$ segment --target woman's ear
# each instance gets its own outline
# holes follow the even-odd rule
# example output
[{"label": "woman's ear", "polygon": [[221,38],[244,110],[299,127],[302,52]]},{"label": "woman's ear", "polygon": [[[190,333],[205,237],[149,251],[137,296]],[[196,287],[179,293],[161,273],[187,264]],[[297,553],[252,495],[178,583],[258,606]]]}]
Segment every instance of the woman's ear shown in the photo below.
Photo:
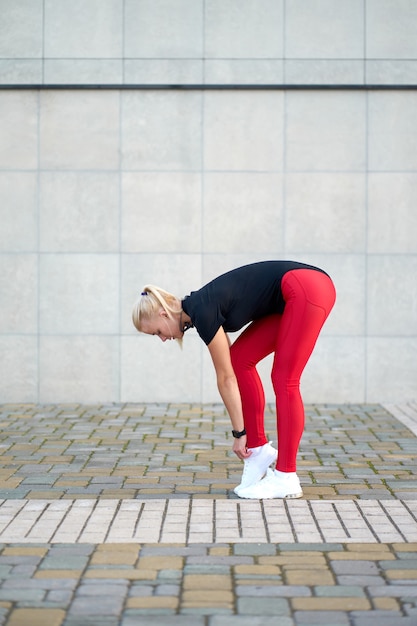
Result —
[{"label": "woman's ear", "polygon": [[159,315],[162,317],[168,318],[168,315],[166,311],[162,308],[159,311]]}]

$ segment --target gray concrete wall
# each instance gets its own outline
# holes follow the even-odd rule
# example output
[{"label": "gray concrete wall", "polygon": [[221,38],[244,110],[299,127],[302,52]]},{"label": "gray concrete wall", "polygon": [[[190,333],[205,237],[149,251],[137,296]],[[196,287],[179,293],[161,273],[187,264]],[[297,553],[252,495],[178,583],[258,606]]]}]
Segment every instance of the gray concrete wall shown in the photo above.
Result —
[{"label": "gray concrete wall", "polygon": [[[409,0],[78,0],[0,0],[0,402],[219,401],[209,354],[193,330],[185,336],[184,349],[136,333],[130,321],[131,307],[144,282],[154,282],[182,296],[233,266],[261,259],[288,258],[319,264],[334,277],[339,298],[305,373],[302,391],[307,402],[398,401],[417,397],[417,52],[417,3]],[[271,399],[268,358],[260,367]],[[232,89],[237,85],[254,85],[254,89]],[[273,84],[274,90],[255,88]],[[143,89],[143,85],[168,88]]]}]

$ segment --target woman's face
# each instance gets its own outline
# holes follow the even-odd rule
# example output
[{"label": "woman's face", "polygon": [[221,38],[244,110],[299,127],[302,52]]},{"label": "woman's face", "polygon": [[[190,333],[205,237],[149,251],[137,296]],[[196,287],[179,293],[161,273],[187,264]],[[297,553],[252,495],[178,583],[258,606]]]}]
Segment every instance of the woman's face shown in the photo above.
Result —
[{"label": "woman's face", "polygon": [[141,325],[142,332],[159,337],[164,342],[168,340],[182,338],[183,334],[179,327],[179,320],[175,318],[170,318],[164,310],[160,309],[159,313],[150,319],[144,321]]}]

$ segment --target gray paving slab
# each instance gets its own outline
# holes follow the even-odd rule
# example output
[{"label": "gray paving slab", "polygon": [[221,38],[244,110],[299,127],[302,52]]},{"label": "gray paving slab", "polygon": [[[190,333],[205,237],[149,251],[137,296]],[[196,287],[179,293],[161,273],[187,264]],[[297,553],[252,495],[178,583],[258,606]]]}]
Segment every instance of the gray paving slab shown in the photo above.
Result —
[{"label": "gray paving slab", "polygon": [[[236,499],[233,489],[240,480],[242,464],[231,452],[230,422],[222,405],[172,405],[111,404],[90,406],[76,405],[4,405],[0,407],[1,448],[0,499],[67,499],[97,498],[101,499],[190,498]],[[337,498],[382,500],[393,499],[417,499],[417,439],[410,428],[380,405],[370,405],[310,405],[306,407],[306,426],[300,449],[298,469],[304,492],[304,499],[333,499]],[[271,439],[276,438],[274,408],[268,405],[265,417],[266,427]],[[416,411],[410,403],[402,408],[410,420]]]},{"label": "gray paving slab", "polygon": [[[230,425],[222,405],[2,405],[0,411],[0,626],[44,625],[53,626],[136,626],[141,624],[211,626],[279,623],[283,626],[314,624],[357,626],[417,625],[417,471],[416,402],[399,405],[315,405],[306,407],[306,429],[300,449],[299,472],[305,494],[303,500],[240,501],[232,491],[240,476],[241,465],[231,453]],[[266,421],[269,434],[274,432],[273,407],[268,407]]]},{"label": "gray paving slab", "polygon": [[[290,551],[286,544],[271,544],[267,551],[260,550],[258,544],[230,544],[204,544],[198,547],[198,554],[184,545],[166,546],[154,544],[93,545],[89,548],[86,564],[68,560],[59,564],[54,554],[56,547],[45,545],[9,544],[0,549],[0,569],[4,562],[12,567],[0,575],[0,607],[3,611],[4,624],[9,617],[11,624],[57,624],[65,626],[78,624],[118,624],[143,623],[146,617],[150,623],[175,624],[181,618],[194,618],[194,624],[204,615],[203,624],[237,624],[240,617],[244,625],[251,616],[256,624],[268,624],[271,619],[283,618],[289,626],[311,623],[316,624],[370,622],[378,617],[387,623],[395,624],[397,619],[412,624],[417,614],[416,568],[407,567],[409,553],[403,544],[351,544],[313,545],[295,544]],[[31,573],[16,572],[21,563],[25,563],[30,553],[34,569]],[[351,577],[344,580],[342,572],[356,572],[368,574],[362,581],[358,575],[355,585]],[[71,546],[67,545],[58,550],[70,552]],[[415,550],[415,544],[407,549]],[[222,623],[221,617],[229,618]]]}]

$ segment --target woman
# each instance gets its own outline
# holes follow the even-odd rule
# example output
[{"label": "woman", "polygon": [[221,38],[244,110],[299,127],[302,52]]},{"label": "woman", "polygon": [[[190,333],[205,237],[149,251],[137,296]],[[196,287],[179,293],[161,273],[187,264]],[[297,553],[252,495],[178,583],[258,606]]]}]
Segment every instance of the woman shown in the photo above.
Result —
[{"label": "woman", "polygon": [[[303,494],[296,471],[296,457],[304,426],[304,409],[299,387],[301,375],[313,349],[320,331],[335,302],[335,289],[330,277],[320,268],[292,261],[265,261],[247,265],[225,273],[181,300],[154,285],[146,285],[133,310],[133,322],[138,331],[157,336],[162,340],[176,339],[181,343],[184,333],[193,326],[208,347],[216,371],[218,388],[231,420],[234,440],[233,451],[245,463],[241,482],[234,490],[239,497],[259,499],[268,498],[300,498]],[[271,376],[276,399],[278,442],[278,452],[273,448],[265,436],[264,425],[265,395],[255,365],[272,352],[274,356]],[[239,330],[249,324],[232,345],[226,333]],[[271,464],[276,465],[273,471],[268,469]]]}]

